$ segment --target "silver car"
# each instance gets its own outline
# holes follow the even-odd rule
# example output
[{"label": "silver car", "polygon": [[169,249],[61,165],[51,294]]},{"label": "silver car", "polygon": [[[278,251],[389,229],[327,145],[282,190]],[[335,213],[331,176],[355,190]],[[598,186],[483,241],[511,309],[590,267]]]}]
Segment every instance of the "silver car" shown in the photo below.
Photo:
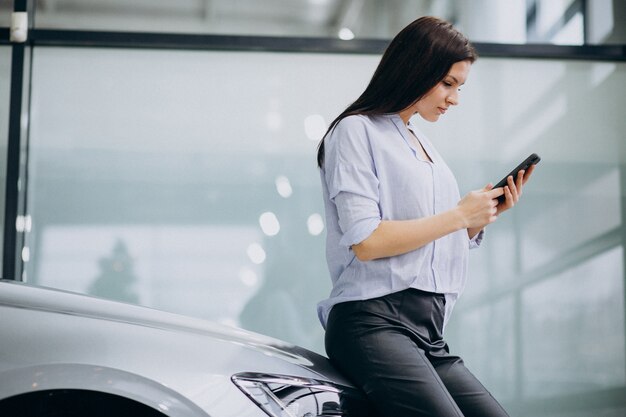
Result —
[{"label": "silver car", "polygon": [[371,407],[360,393],[333,368],[325,357],[295,346],[264,336],[239,329],[224,327],[201,320],[142,307],[0,279],[0,416],[97,416],[245,417],[249,416],[298,417],[329,416],[371,416]]}]

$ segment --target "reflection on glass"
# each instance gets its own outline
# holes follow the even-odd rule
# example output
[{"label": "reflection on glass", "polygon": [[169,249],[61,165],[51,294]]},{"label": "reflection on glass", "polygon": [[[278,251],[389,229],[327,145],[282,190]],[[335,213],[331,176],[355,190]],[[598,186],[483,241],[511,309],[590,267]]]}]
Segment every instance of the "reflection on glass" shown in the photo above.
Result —
[{"label": "reflection on glass", "polygon": [[21,258],[24,263],[26,263],[30,261],[30,249],[28,246],[24,246],[22,249],[21,254]]},{"label": "reflection on glass", "polygon": [[137,304],[139,301],[135,286],[136,286],[137,277],[134,272],[133,260],[128,252],[128,248],[126,244],[123,240],[117,240],[113,248],[111,253],[99,259],[99,271],[97,276],[91,284],[88,290],[88,293],[101,297]]},{"label": "reflection on glass", "polygon": [[239,272],[239,277],[244,284],[250,287],[254,287],[258,285],[259,281],[259,280],[258,276],[254,270],[248,267],[242,267]]},{"label": "reflection on glass", "polygon": [[319,213],[314,213],[308,217],[307,222],[307,226],[308,230],[311,235],[316,236],[322,233],[324,229],[324,221],[322,217]]},{"label": "reflection on glass", "polygon": [[249,245],[247,250],[247,254],[251,261],[255,264],[261,264],[265,261],[266,257],[266,253],[262,246],[258,243],[254,243]]},{"label": "reflection on glass", "polygon": [[289,198],[292,194],[293,191],[289,180],[287,176],[281,175],[276,178],[275,182],[277,191],[280,196],[284,198]]},{"label": "reflection on glass", "polygon": [[324,117],[318,114],[314,114],[306,117],[304,121],[304,127],[306,135],[309,139],[315,142],[319,142],[324,135],[328,127],[324,119]]},{"label": "reflection on glass", "polygon": [[[99,224],[93,220],[91,225],[45,225],[44,217],[38,217],[39,228],[34,228],[38,250],[27,265],[29,282],[127,302],[137,303],[228,324],[238,324],[236,319],[263,283],[263,269],[248,257],[248,241],[261,238],[258,226],[219,226],[171,224],[131,225]],[[265,254],[258,244],[252,255],[259,258]],[[32,276],[34,264],[42,271],[40,276]]]},{"label": "reflection on glass", "polygon": [[280,229],[280,223],[278,219],[274,213],[270,212],[266,212],[261,215],[259,219],[259,223],[264,234],[268,236],[274,236],[279,233]]}]

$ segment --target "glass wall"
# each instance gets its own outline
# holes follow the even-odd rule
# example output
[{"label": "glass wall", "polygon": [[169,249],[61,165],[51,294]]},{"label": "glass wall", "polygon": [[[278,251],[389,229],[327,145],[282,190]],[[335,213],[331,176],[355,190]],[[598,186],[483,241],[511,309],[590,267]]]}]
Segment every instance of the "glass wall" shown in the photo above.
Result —
[{"label": "glass wall", "polygon": [[516,416],[626,416],[622,392],[614,389],[626,387],[626,358],[624,296],[624,215],[626,139],[623,109],[626,104],[626,65],[613,63],[483,59],[478,61],[462,94],[462,105],[437,125],[430,124],[424,127],[437,142],[457,173],[462,190],[476,189],[503,176],[522,158],[535,151],[543,158],[520,204],[489,227],[482,247],[471,254],[470,281],[447,330],[449,341],[498,397],[508,403]]},{"label": "glass wall", "polygon": [[[7,46],[0,46],[0,157],[1,165],[0,172],[0,245],[4,239],[5,203],[6,170],[8,135],[8,127],[10,95],[11,59],[11,47]],[[4,252],[0,251],[0,266],[2,265],[3,253]]]},{"label": "glass wall", "polygon": [[[315,303],[326,297],[331,286],[324,258],[324,222],[314,149],[328,122],[363,90],[377,63],[377,56],[224,52],[156,51],[72,48],[39,48],[34,51],[27,212],[31,222],[24,253],[26,281],[192,315],[265,333],[323,353],[323,333],[315,314]],[[489,227],[482,248],[472,252],[470,282],[446,330],[451,346],[517,416],[622,416],[626,411],[610,393],[626,387],[623,221],[625,147],[626,64],[485,58],[476,63],[461,96],[462,103],[436,125],[414,120],[427,132],[456,173],[463,193],[497,180],[528,153],[537,152],[543,158],[520,204]],[[598,397],[614,407],[602,409]]]},{"label": "glass wall", "polygon": [[321,332],[315,313],[315,301],[326,296],[329,284],[323,250],[323,208],[314,151],[328,120],[353,98],[367,81],[377,61],[373,56],[336,56],[253,53],[66,49],[38,48],[34,54],[28,199],[33,231],[27,236],[29,259],[26,268],[28,281],[142,304],[250,328],[311,347],[321,347]]},{"label": "glass wall", "polygon": [[[54,2],[39,0],[36,4],[35,24],[37,28],[55,28],[101,30],[288,36],[338,37],[344,40],[370,38],[389,39],[408,23],[421,15],[436,15],[453,22],[475,42],[506,43],[547,43],[576,45],[586,43],[626,43],[626,35],[623,28],[626,21],[626,4],[621,0],[596,0],[592,1],[570,0],[373,0],[247,0],[175,1],[136,0],[132,2],[111,0],[105,2],[94,0],[55,0]],[[588,31],[585,43],[585,27]]]}]

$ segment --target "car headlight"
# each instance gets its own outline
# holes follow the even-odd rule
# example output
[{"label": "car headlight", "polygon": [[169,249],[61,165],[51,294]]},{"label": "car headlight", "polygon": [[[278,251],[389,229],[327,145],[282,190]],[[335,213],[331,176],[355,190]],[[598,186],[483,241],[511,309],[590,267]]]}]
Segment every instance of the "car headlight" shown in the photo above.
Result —
[{"label": "car headlight", "polygon": [[363,417],[374,416],[372,409],[363,395],[355,389],[323,381],[289,376],[252,373],[240,373],[232,376],[232,381],[256,404],[271,417],[306,417],[339,416]]}]

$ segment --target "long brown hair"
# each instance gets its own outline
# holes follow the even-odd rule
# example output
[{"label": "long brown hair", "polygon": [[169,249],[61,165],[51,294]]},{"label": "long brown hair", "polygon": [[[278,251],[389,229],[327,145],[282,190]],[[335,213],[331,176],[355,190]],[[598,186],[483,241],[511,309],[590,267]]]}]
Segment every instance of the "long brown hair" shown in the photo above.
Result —
[{"label": "long brown hair", "polygon": [[357,114],[372,115],[394,113],[402,111],[420,99],[445,77],[454,63],[466,60],[473,62],[477,59],[476,51],[465,36],[454,28],[449,22],[435,17],[427,16],[415,20],[398,33],[387,47],[375,72],[366,89],[356,101],[349,106],[332,122],[318,146],[317,161],[321,169],[324,163],[324,139],[340,120],[348,116]]}]

